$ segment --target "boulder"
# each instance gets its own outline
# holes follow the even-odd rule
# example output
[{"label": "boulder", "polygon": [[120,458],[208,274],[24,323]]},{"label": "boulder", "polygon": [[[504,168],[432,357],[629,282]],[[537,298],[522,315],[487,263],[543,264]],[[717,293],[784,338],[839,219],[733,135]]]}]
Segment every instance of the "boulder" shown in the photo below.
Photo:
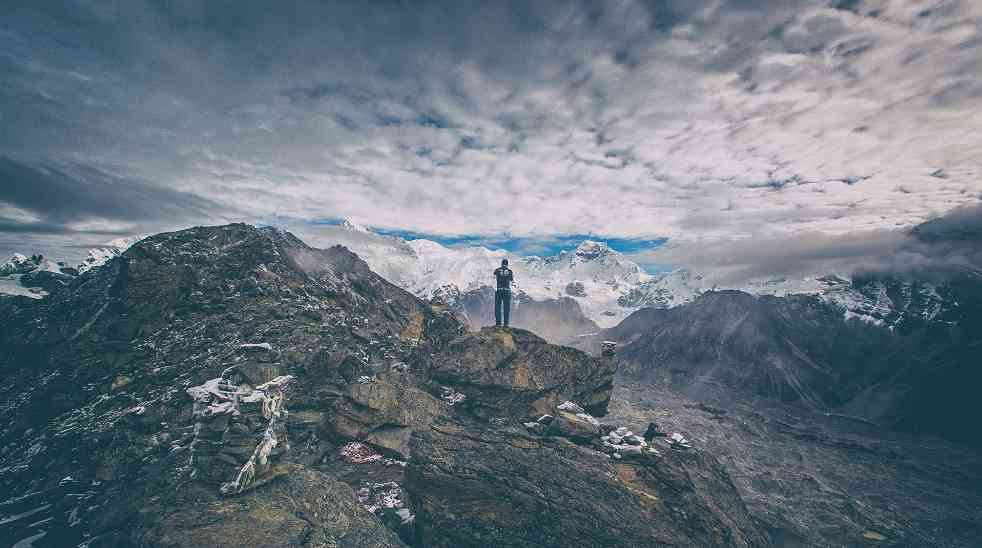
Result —
[{"label": "boulder", "polygon": [[589,443],[600,435],[600,423],[593,417],[584,413],[571,413],[563,411],[558,411],[546,431],[546,435],[559,436],[568,438],[576,442],[583,443]]},{"label": "boulder", "polygon": [[477,333],[468,333],[452,341],[432,359],[428,372],[430,379],[463,394],[466,398],[457,405],[482,418],[505,417],[518,420],[533,419],[552,411],[557,404],[569,400],[577,402],[589,413],[597,416],[605,414],[610,397],[615,366],[611,360],[593,357],[574,349],[550,344],[532,333],[521,329],[504,329],[489,327]]},{"label": "boulder", "polygon": [[365,382],[354,382],[345,386],[340,397],[336,400],[327,422],[328,430],[337,438],[362,440],[380,449],[405,459],[409,453],[409,440],[414,430],[427,427],[434,418],[446,412],[446,404],[422,389],[414,378],[401,372],[381,372],[376,377],[367,377]]}]

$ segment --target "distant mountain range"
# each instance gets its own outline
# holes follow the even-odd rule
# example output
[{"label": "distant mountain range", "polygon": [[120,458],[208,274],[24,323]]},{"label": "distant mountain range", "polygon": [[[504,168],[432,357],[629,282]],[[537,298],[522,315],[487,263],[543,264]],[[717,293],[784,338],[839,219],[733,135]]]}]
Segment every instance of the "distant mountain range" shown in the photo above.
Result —
[{"label": "distant mountain range", "polygon": [[[460,296],[493,284],[492,272],[503,258],[508,258],[516,275],[515,290],[533,301],[544,301],[568,297],[573,299],[586,317],[602,326],[611,326],[651,300],[662,301],[647,291],[642,295],[639,291],[656,288],[655,281],[666,276],[651,276],[635,263],[602,242],[585,241],[573,250],[546,257],[514,255],[502,250],[492,250],[482,247],[448,247],[433,241],[422,239],[408,240],[398,237],[377,234],[355,224],[343,222],[324,238],[344,245],[365,259],[374,271],[423,299],[440,298],[451,304]],[[691,293],[693,289],[680,288],[671,295]]]},{"label": "distant mountain range", "polygon": [[[478,246],[449,247],[427,239],[409,239],[376,233],[366,227],[347,221],[323,230],[323,248],[340,243],[362,257],[375,272],[418,297],[446,304],[460,312],[474,328],[493,323],[493,300],[487,295],[493,281],[491,273],[504,257],[509,259],[516,273],[513,325],[535,331],[555,342],[567,343],[617,324],[642,308],[669,308],[688,303],[709,290],[736,289],[755,295],[814,295],[840,310],[844,319],[857,318],[867,322],[890,327],[915,316],[924,320],[942,316],[956,303],[947,300],[933,283],[903,279],[853,278],[832,274],[796,279],[783,278],[757,279],[738,285],[718,284],[710,273],[699,273],[683,268],[651,275],[628,257],[600,241],[584,240],[574,249],[550,256],[522,256]],[[57,274],[74,275],[101,264],[125,250],[139,238],[117,240],[91,250],[85,260],[75,268],[47,260],[29,270],[48,270]],[[0,276],[23,274],[26,257],[16,255],[0,267]],[[0,291],[25,293],[25,288],[0,283]],[[30,277],[21,280],[21,287],[36,282]]]},{"label": "distant mountain range", "polygon": [[507,257],[516,273],[515,325],[536,331],[557,342],[567,342],[591,333],[592,325],[609,329],[642,308],[669,308],[688,303],[710,290],[735,289],[755,295],[813,295],[839,310],[843,319],[857,318],[869,323],[890,327],[913,318],[930,319],[943,316],[956,303],[947,301],[943,291],[930,282],[903,278],[855,277],[826,273],[796,279],[783,277],[754,279],[735,286],[715,282],[712,273],[699,273],[683,268],[652,274],[604,242],[585,240],[574,249],[550,256],[521,256],[482,247],[448,247],[426,239],[411,240],[374,233],[370,229],[346,221],[327,230],[324,240],[344,245],[362,257],[380,275],[423,299],[436,299],[458,309],[476,327],[493,321],[493,313],[480,296],[493,283],[491,272]]},{"label": "distant mountain range", "polygon": [[117,238],[101,246],[89,249],[85,258],[78,264],[73,266],[64,261],[56,260],[38,253],[28,256],[18,253],[13,254],[8,260],[0,264],[0,293],[13,294],[42,299],[54,286],[64,286],[71,279],[96,267],[101,266],[114,257],[119,255],[142,237],[131,237],[129,238]]}]

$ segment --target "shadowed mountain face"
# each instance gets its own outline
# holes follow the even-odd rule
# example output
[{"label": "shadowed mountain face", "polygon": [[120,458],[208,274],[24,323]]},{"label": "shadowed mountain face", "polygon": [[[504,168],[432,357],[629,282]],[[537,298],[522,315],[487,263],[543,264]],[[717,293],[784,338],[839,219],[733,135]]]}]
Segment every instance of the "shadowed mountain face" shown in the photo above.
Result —
[{"label": "shadowed mountain face", "polygon": [[736,399],[749,395],[772,398],[819,410],[844,413],[914,432],[932,433],[980,446],[982,439],[972,424],[974,392],[982,378],[977,356],[982,344],[982,284],[974,275],[949,280],[943,287],[950,303],[958,303],[947,313],[926,321],[911,308],[908,320],[895,322],[893,329],[853,319],[844,321],[841,310],[808,296],[756,297],[737,291],[710,292],[688,305],[668,310],[640,311],[601,336],[626,342],[620,352],[622,377],[666,381],[690,396]]},{"label": "shadowed mountain face", "polygon": [[[657,444],[613,446],[604,441],[598,416],[607,411],[615,369],[610,359],[552,345],[520,329],[468,332],[452,313],[430,305],[378,277],[358,257],[343,248],[313,249],[286,232],[231,224],[160,234],[141,241],[117,258],[72,279],[43,299],[0,296],[0,493],[0,539],[40,546],[365,546],[484,546],[492,538],[498,546],[540,546],[769,545],[718,463],[700,449]],[[564,502],[579,486],[593,490],[574,504]],[[498,511],[513,501],[514,512]]]}]

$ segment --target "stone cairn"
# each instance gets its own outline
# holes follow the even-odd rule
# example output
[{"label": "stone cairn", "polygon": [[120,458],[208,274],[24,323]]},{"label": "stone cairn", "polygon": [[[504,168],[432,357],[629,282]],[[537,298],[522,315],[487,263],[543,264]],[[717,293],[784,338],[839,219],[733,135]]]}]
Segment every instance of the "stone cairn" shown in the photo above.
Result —
[{"label": "stone cairn", "polygon": [[275,475],[275,466],[281,457],[289,448],[286,432],[285,388],[293,381],[293,376],[279,376],[254,388],[246,383],[237,384],[233,379],[242,378],[233,367],[224,371],[221,376],[186,390],[194,401],[193,415],[195,420],[194,439],[191,445],[191,457],[192,477],[200,481],[217,485],[223,495],[238,494],[266,481]]}]

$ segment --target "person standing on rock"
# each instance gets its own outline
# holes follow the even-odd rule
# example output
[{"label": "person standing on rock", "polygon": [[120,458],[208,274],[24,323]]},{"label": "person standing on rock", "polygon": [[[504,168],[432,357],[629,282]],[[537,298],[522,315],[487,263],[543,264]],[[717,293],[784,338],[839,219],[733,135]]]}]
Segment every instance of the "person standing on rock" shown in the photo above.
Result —
[{"label": "person standing on rock", "polygon": [[501,326],[508,327],[509,323],[510,306],[511,298],[511,285],[513,281],[513,271],[508,268],[508,259],[502,259],[500,267],[494,270],[494,275],[496,279],[495,304],[495,314],[496,326],[501,327]]}]

